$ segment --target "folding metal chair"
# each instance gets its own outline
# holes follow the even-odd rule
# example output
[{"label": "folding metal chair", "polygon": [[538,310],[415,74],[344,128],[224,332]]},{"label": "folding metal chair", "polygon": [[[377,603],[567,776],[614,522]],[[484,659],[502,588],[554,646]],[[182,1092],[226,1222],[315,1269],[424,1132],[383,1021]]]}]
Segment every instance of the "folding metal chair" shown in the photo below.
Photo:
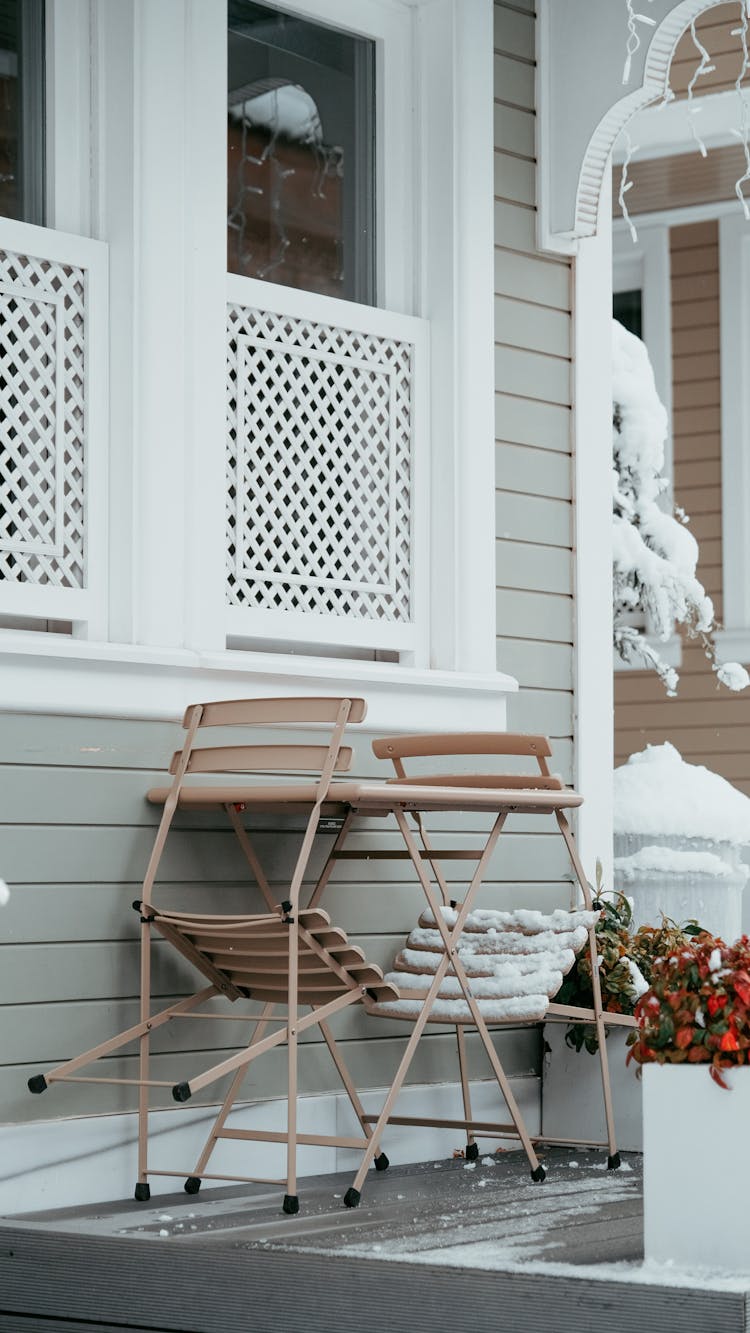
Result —
[{"label": "folding metal chair", "polygon": [[[149,1176],[182,1175],[187,1193],[197,1193],[202,1179],[257,1181],[255,1177],[206,1174],[206,1167],[217,1143],[224,1138],[287,1144],[286,1180],[261,1182],[285,1184],[284,1212],[297,1213],[296,1160],[297,1144],[365,1148],[372,1132],[327,1019],[352,1004],[397,998],[397,992],[320,908],[300,909],[300,893],[322,814],[330,808],[340,811],[332,785],[333,774],[349,769],[353,751],[342,744],[346,724],[363,720],[367,708],[363,699],[309,698],[228,701],[190,706],[184,716],[185,741],[170,763],[171,786],[151,791],[148,798],[164,807],[137,908],[141,923],[141,1011],[139,1023],[76,1058],[29,1080],[30,1091],[40,1093],[51,1083],[70,1081],[134,1083],[139,1089],[139,1132],[137,1201],[150,1198]],[[231,1073],[232,1080],[198,1161],[191,1173],[156,1170],[148,1161],[149,1087],[172,1086],[149,1077],[151,1035],[164,1024],[187,1017],[220,994],[232,1003],[249,998],[263,1006],[259,1015],[196,1015],[253,1024],[243,1049],[171,1088],[175,1101],[182,1102]],[[201,914],[160,910],[152,890],[177,808],[225,808],[268,910],[258,914]],[[298,1038],[315,1026],[320,1031],[360,1125],[361,1137],[300,1134],[297,1127]],[[288,1112],[286,1130],[230,1129],[226,1123],[251,1062],[283,1044],[287,1046]],[[239,812],[243,808],[308,813],[300,847],[283,901],[277,904]],[[151,943],[154,930],[195,966],[207,985],[155,1015],[151,1011]],[[203,728],[269,726],[332,725],[331,737],[318,744],[275,744],[198,747],[195,742]],[[136,1040],[139,1045],[139,1078],[79,1077],[78,1070]],[[241,784],[191,783],[192,775],[251,773]],[[386,1169],[388,1158],[378,1150],[374,1155],[376,1168]],[[272,1017],[277,1005],[287,1006],[284,1018]],[[289,779],[289,772],[308,774],[306,779]],[[272,1023],[278,1030],[265,1035]]]},{"label": "folding metal chair", "polygon": [[[467,1133],[467,1157],[479,1155],[474,1136],[517,1136],[527,1154],[533,1181],[543,1181],[546,1173],[534,1150],[539,1138],[528,1132],[488,1027],[549,1019],[592,1021],[597,1030],[607,1133],[606,1143],[566,1139],[567,1144],[608,1147],[608,1168],[617,1169],[621,1163],[616,1147],[604,1024],[621,1019],[603,1012],[598,971],[595,926],[598,916],[565,813],[583,800],[549,772],[550,745],[546,737],[499,733],[387,737],[372,743],[376,757],[392,760],[397,775],[385,784],[391,793],[387,808],[396,818],[406,849],[393,855],[410,859],[425,895],[428,909],[387,979],[400,989],[399,1000],[379,1002],[368,1011],[413,1022],[412,1031],[380,1114],[368,1118],[375,1128],[345,1202],[356,1207],[367,1170],[389,1120],[402,1125],[459,1127]],[[474,910],[476,898],[505,822],[511,812],[553,816],[568,852],[583,901],[582,908],[545,915],[533,912],[499,913]],[[393,1115],[393,1109],[427,1023],[456,1024],[464,1119],[451,1121]],[[510,1123],[478,1122],[472,1117],[464,1033],[467,1025],[476,1028],[510,1115]],[[483,848],[433,848],[422,816],[429,811],[484,810],[494,819]],[[403,760],[414,758],[452,758],[470,756],[525,756],[537,759],[537,774],[460,772],[406,775]],[[550,1001],[579,950],[587,944],[592,964],[593,1007],[558,1006]],[[476,860],[476,869],[461,903],[453,899],[439,862],[446,860]],[[354,807],[372,814],[364,787]],[[378,793],[379,814],[386,814],[386,799]],[[518,966],[521,958],[532,965],[526,973]],[[414,818],[420,847],[407,817]],[[434,884],[424,864],[432,868]]]}]

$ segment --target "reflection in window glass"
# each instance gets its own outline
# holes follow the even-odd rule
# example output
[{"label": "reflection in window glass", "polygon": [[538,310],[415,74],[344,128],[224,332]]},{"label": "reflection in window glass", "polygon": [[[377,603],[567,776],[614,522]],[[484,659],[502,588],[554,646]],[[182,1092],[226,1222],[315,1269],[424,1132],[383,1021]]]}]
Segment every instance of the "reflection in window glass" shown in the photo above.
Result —
[{"label": "reflection in window glass", "polygon": [[44,0],[0,0],[0,216],[41,224],[44,219]]},{"label": "reflection in window glass", "polygon": [[250,0],[229,0],[228,191],[228,271],[366,303],[374,302],[374,44],[292,16]]}]

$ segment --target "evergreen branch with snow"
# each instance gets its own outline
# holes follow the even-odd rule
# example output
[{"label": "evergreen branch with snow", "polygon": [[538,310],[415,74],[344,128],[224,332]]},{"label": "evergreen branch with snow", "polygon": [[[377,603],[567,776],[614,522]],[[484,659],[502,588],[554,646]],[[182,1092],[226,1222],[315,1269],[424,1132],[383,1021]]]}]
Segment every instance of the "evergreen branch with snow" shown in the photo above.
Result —
[{"label": "evergreen branch with snow", "polygon": [[683,625],[690,637],[699,640],[720,682],[734,691],[749,686],[750,678],[740,663],[718,664],[711,634],[717,629],[712,601],[695,573],[700,551],[682,510],[665,506],[664,446],[668,431],[667,413],[657,394],[653,372],[644,343],[613,320],[613,579],[614,647],[621,659],[654,670],[663,682],[668,696],[677,693],[678,672],[665,662],[652,640],[668,641],[676,624]]}]

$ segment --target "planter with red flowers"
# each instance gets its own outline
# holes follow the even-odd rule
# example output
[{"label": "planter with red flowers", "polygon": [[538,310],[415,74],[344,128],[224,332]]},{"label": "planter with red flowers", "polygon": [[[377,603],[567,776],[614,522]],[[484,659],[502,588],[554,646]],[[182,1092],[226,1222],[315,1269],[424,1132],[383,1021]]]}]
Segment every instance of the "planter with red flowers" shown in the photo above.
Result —
[{"label": "planter with red flowers", "polygon": [[750,1197],[750,941],[746,935],[730,946],[708,934],[701,934],[690,944],[654,964],[650,988],[635,1007],[638,1028],[631,1036],[630,1059],[643,1066],[644,1162],[644,1244],[646,1259],[688,1266],[750,1271],[750,1246],[747,1235],[747,1201]]}]

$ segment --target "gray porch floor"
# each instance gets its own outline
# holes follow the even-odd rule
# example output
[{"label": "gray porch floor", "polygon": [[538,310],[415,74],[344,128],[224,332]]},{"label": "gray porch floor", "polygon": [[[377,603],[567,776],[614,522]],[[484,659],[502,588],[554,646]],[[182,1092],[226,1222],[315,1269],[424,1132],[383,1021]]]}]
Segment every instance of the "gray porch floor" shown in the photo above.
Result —
[{"label": "gray porch floor", "polygon": [[459,1159],[370,1173],[359,1210],[346,1210],[341,1201],[352,1174],[308,1178],[300,1182],[301,1214],[290,1218],[280,1213],[281,1191],[265,1186],[230,1187],[195,1196],[163,1195],[147,1206],[128,1202],[0,1219],[0,1333],[121,1333],[126,1329],[196,1333],[261,1333],[273,1329],[327,1333],[345,1323],[365,1333],[416,1333],[420,1330],[530,1330],[622,1333],[640,1330],[748,1333],[748,1292],[740,1279],[706,1280],[651,1269],[642,1263],[642,1208],[640,1158],[624,1153],[622,1171],[610,1173],[600,1153],[553,1149],[544,1154],[549,1178],[541,1185],[533,1185],[520,1153],[486,1154],[473,1166]]}]

